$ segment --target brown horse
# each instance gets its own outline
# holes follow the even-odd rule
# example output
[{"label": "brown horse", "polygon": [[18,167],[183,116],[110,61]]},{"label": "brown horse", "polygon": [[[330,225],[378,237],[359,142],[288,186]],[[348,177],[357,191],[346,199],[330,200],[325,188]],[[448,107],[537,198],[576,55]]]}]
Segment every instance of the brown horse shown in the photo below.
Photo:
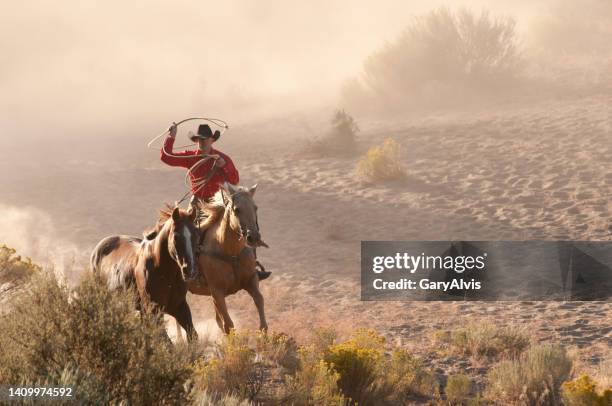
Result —
[{"label": "brown horse", "polygon": [[196,271],[196,262],[199,239],[199,234],[194,224],[196,210],[186,211],[175,208],[162,211],[162,215],[155,230],[147,234],[144,239],[127,236],[111,236],[100,241],[93,251],[91,257],[91,266],[93,271],[106,277],[109,289],[136,287],[140,303],[151,302],[160,310],[174,317],[186,331],[189,340],[198,339],[192,320],[191,312],[186,300],[187,287],[183,275]]},{"label": "brown horse", "polygon": [[189,291],[194,294],[212,296],[216,312],[216,320],[220,329],[228,334],[234,325],[228,312],[225,297],[243,289],[247,291],[253,299],[258,311],[260,322],[260,329],[267,330],[267,323],[264,311],[264,299],[259,289],[259,281],[253,247],[267,246],[261,239],[257,219],[257,208],[253,199],[257,185],[249,189],[225,183],[217,193],[212,202],[201,203],[201,208],[207,216],[200,228],[203,234],[199,258],[199,272],[204,274],[206,283],[192,282],[188,284]]}]

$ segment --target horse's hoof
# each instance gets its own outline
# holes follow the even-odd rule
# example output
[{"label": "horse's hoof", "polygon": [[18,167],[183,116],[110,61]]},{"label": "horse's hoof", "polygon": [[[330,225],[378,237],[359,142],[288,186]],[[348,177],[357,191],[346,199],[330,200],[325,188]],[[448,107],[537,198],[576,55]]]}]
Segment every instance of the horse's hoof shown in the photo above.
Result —
[{"label": "horse's hoof", "polygon": [[267,271],[258,271],[257,274],[258,274],[258,278],[260,281],[263,280],[267,279],[271,274],[273,272]]}]

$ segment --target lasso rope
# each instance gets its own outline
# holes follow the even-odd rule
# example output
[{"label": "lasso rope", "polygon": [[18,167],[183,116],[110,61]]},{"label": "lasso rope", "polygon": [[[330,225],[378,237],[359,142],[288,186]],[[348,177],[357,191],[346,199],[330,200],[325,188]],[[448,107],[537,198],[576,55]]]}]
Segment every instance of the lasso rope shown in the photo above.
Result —
[{"label": "lasso rope", "polygon": [[[208,182],[213,176],[208,176],[200,178],[194,178],[190,186],[188,181],[190,175],[194,174],[194,170],[204,163],[211,159],[215,161],[210,173],[212,175],[218,168],[216,165],[216,161],[221,157],[216,154],[201,154],[202,159],[197,162],[188,169],[184,179],[185,185],[191,189],[176,203],[179,205],[190,195],[196,195]],[[192,120],[200,120],[207,121],[221,128],[221,134],[223,134],[229,127],[225,121],[217,118],[193,117],[184,119],[178,122],[173,123],[174,126],[178,127],[179,125]],[[166,150],[164,144],[162,147],[162,153],[171,157],[183,159],[190,159],[196,157],[193,155],[184,156],[180,155],[176,155]],[[147,148],[151,148],[154,142],[170,132],[170,128],[169,128],[152,139],[147,144]],[[185,148],[197,145],[196,143],[186,145],[175,148]]]},{"label": "lasso rope", "polygon": [[[173,124],[177,126],[184,123],[188,121],[196,120],[200,120],[207,121],[221,128],[222,128],[221,133],[222,135],[229,127],[225,121],[220,119],[215,118],[197,117],[193,117],[191,118],[187,118]],[[170,129],[169,128],[149,141],[146,148],[151,148],[151,145],[160,138],[165,135],[169,133]],[[196,144],[186,145],[189,146]]]}]

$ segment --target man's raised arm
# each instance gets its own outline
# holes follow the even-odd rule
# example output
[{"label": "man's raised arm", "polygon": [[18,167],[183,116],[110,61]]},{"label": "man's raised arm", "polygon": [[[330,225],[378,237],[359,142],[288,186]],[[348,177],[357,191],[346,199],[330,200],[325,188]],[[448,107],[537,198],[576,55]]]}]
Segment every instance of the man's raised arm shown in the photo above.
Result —
[{"label": "man's raised arm", "polygon": [[177,132],[177,127],[174,123],[169,130],[169,134],[166,138],[163,146],[161,150],[161,161],[171,166],[185,167],[187,168],[191,167],[189,166],[190,160],[181,157],[187,156],[194,155],[186,151],[177,152],[173,152],[173,147],[175,139]]}]

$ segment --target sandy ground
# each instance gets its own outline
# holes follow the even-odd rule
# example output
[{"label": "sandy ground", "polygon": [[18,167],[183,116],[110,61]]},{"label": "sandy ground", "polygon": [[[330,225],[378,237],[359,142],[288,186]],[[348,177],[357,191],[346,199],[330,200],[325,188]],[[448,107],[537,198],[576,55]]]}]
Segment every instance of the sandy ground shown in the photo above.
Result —
[{"label": "sandy ground", "polygon": [[[360,240],[550,240],[561,239],[610,240],[612,177],[608,162],[612,152],[612,97],[595,97],[578,100],[550,102],[473,114],[434,115],[397,121],[363,121],[359,144],[361,152],[391,136],[403,146],[403,163],[409,178],[401,182],[369,184],[355,177],[355,168],[359,157],[317,158],[302,154],[300,147],[303,128],[261,129],[261,138],[250,137],[248,143],[221,142],[218,147],[232,155],[240,169],[243,185],[259,184],[257,195],[262,233],[271,248],[257,253],[274,276],[262,283],[270,328],[305,340],[315,326],[332,326],[343,334],[358,326],[375,328],[394,343],[409,347],[427,359],[433,359],[432,334],[437,330],[463,326],[467,322],[489,321],[501,325],[516,324],[528,327],[534,341],[555,341],[575,349],[578,366],[592,371],[603,358],[612,356],[612,303],[502,302],[483,303],[363,302],[359,300]],[[41,162],[27,162],[2,181],[2,203],[10,208],[29,208],[28,220],[37,209],[53,219],[46,232],[74,249],[78,264],[97,241],[109,233],[139,233],[154,220],[156,207],[181,195],[183,173],[177,169],[162,167],[154,152],[145,159],[111,166],[99,161],[76,160],[53,165],[34,180],[31,176]],[[244,292],[228,299],[230,311],[238,328],[255,328],[258,324],[255,307]],[[217,335],[210,298],[189,296],[199,333]],[[484,370],[467,360],[438,359],[431,364],[442,376],[459,369],[481,376]],[[11,241],[10,233],[2,232],[0,239],[20,249],[33,249],[25,239]],[[5,231],[25,222],[21,220],[2,220]],[[0,168],[5,174],[11,164],[2,163]],[[66,272],[74,277],[79,272],[74,267]]]}]

